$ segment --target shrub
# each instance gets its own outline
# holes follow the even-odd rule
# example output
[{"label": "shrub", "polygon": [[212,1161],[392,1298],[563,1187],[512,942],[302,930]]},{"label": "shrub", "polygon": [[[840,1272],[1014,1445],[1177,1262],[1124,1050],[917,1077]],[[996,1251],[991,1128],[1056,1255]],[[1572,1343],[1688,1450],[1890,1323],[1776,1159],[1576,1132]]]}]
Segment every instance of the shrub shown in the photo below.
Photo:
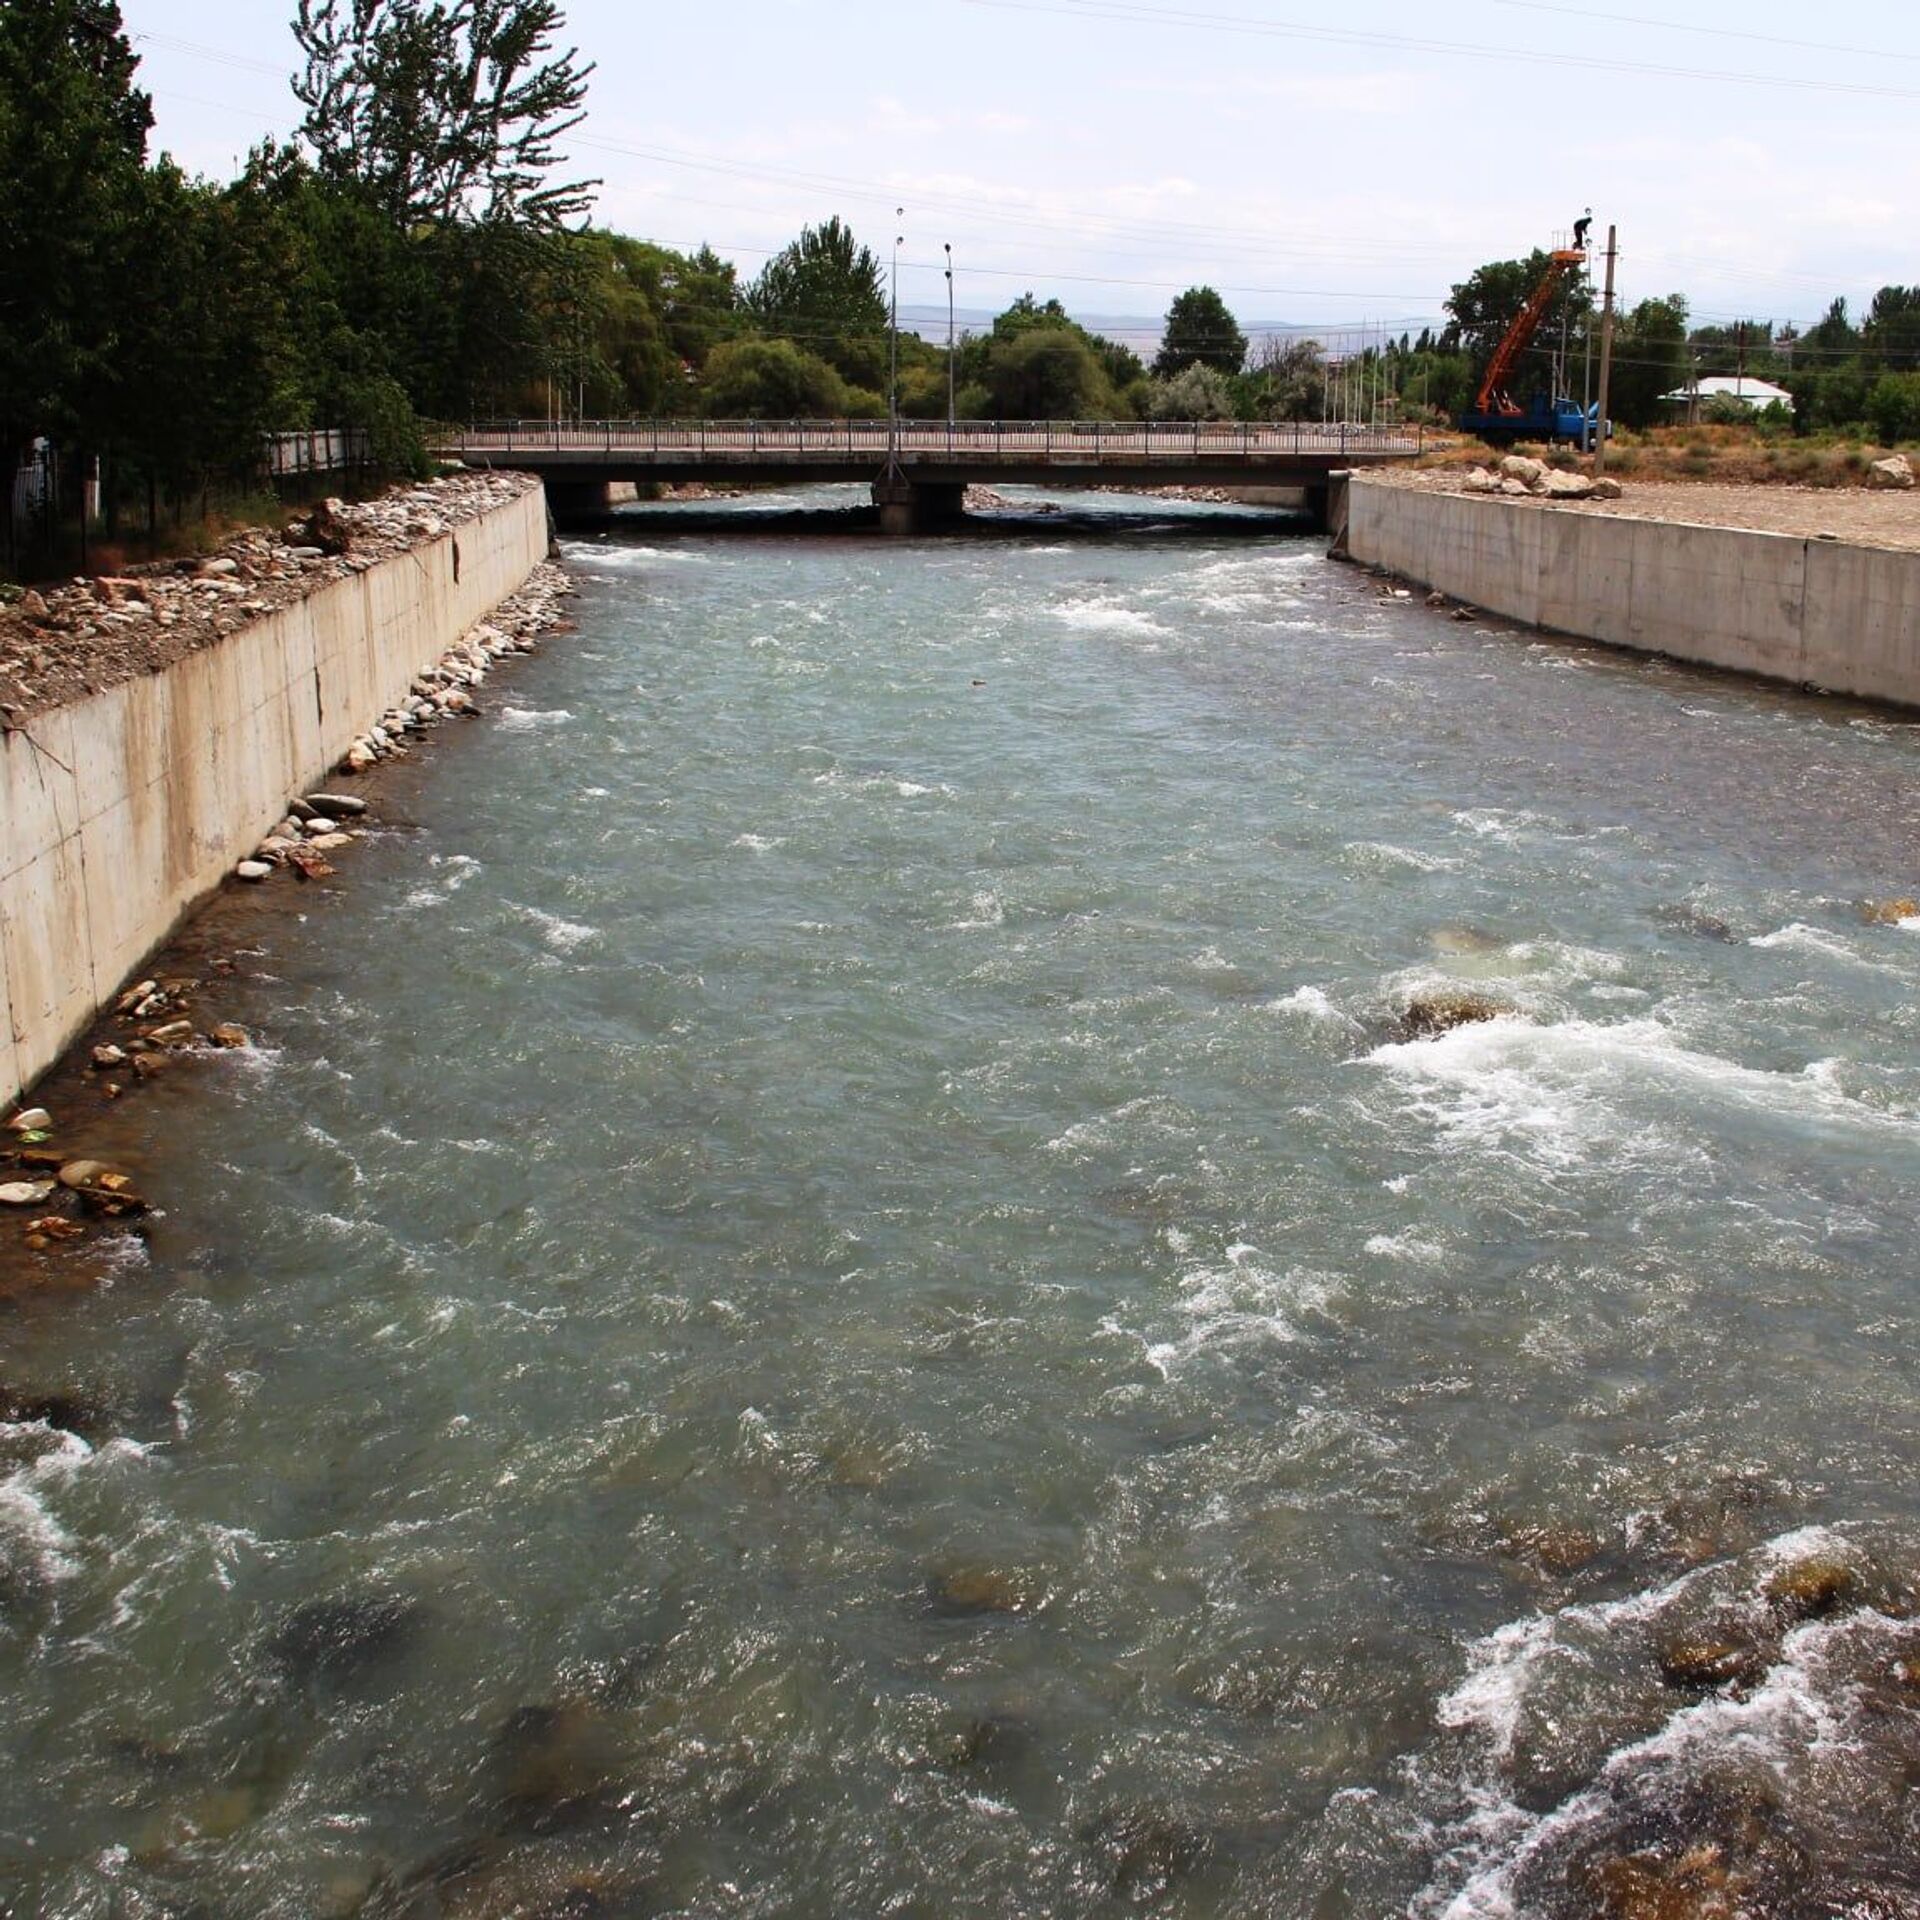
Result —
[{"label": "shrub", "polygon": [[850,388],[835,369],[790,341],[749,338],[721,344],[710,355],[705,372],[703,409],[710,417],[783,419],[842,417],[885,410],[875,397]]}]

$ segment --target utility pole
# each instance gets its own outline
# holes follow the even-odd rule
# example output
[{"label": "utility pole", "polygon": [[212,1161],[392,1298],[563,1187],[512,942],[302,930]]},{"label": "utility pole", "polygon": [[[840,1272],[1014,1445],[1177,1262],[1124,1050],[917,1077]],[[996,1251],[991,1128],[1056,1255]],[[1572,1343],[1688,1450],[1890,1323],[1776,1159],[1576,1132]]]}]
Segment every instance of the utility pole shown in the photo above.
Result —
[{"label": "utility pole", "polygon": [[949,292],[948,425],[951,433],[956,420],[955,397],[955,297],[954,274],[951,243],[944,243],[946,258],[945,276]]},{"label": "utility pole", "polygon": [[[899,425],[898,406],[898,312],[897,289],[898,255],[904,236],[896,232],[893,248],[890,278],[889,381],[889,447],[888,464],[890,473],[897,467]],[[897,207],[896,220],[904,220],[904,207]]]},{"label": "utility pole", "polygon": [[1609,431],[1609,394],[1615,310],[1615,270],[1617,255],[1617,227],[1609,225],[1603,305],[1602,338],[1599,380],[1597,434],[1595,457],[1595,475],[1604,474]]}]

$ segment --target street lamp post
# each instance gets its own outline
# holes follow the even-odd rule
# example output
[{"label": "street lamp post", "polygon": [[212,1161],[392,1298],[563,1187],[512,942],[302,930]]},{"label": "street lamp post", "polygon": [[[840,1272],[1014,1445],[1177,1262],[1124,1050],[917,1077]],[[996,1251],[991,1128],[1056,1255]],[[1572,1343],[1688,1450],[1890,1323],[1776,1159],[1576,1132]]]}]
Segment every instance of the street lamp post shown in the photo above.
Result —
[{"label": "street lamp post", "polygon": [[[904,236],[896,232],[893,248],[890,278],[889,387],[889,470],[897,465],[899,427],[898,398],[898,314],[897,288],[898,255]],[[904,220],[904,207],[896,207],[896,220]]]},{"label": "street lamp post", "polygon": [[947,262],[945,273],[949,294],[949,307],[948,426],[951,434],[956,419],[955,396],[955,290],[951,243],[943,243]]}]

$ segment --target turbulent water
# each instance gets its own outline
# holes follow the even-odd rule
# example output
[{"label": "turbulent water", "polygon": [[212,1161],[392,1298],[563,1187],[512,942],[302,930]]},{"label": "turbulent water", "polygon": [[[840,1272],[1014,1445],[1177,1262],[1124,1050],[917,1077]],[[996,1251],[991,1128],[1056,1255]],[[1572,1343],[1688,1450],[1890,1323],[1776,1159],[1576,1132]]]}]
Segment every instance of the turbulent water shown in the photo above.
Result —
[{"label": "turbulent water", "polygon": [[[1033,518],[944,543],[690,530],[669,514],[573,549],[579,629],[488,687],[489,719],[438,739],[385,790],[382,829],[329,893],[212,928],[257,950],[221,997],[267,1044],[166,1078],[140,1104],[135,1169],[165,1210],[96,1288],[14,1296],[6,1306],[5,1386],[52,1411],[0,1428],[0,1906],[44,1916],[568,1915],[1823,1916],[1920,1914],[1920,1504],[1913,1196],[1920,1190],[1920,927],[1865,920],[1860,903],[1915,892],[1920,730],[1882,715],[1460,623],[1322,558],[1311,540],[1136,506],[1124,526]],[[1406,1009],[1433,992],[1486,995],[1499,1017],[1413,1038]]]}]

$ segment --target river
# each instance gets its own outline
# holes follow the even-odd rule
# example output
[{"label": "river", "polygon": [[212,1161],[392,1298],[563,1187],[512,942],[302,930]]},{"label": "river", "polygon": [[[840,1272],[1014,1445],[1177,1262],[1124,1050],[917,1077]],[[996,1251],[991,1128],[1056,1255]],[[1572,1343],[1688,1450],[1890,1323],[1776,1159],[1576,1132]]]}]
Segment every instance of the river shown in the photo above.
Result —
[{"label": "river", "polygon": [[[5,1380],[97,1411],[0,1427],[0,1892],[19,1915],[1255,1915],[1297,1918],[1920,1913],[1920,1424],[1913,1210],[1920,1187],[1920,928],[1867,921],[1861,903],[1918,891],[1920,728],[1885,714],[1449,619],[1280,530],[1130,502],[1130,518],[1031,514],[944,542],[720,530],[656,509],[570,551],[579,628],[488,685],[486,722],[439,737],[395,777],[330,897],[225,907],[249,951],[222,1004],[263,1042],[151,1089],[136,1166],[165,1209],[96,1287],[8,1301]],[[1418,1038],[1403,1016],[1431,994],[1486,995],[1502,1015]]]}]

